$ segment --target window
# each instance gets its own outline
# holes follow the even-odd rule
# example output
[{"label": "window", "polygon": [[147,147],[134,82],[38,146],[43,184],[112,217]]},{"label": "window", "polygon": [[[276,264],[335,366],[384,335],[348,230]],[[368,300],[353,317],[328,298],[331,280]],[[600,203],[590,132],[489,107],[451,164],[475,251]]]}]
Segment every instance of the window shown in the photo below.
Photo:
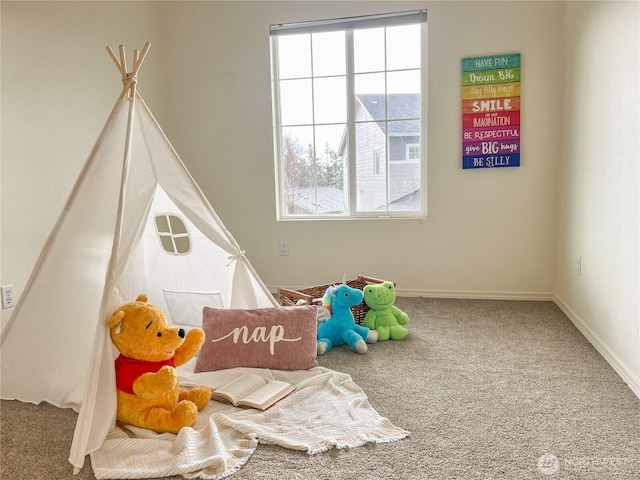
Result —
[{"label": "window", "polygon": [[424,155],[423,112],[426,57],[426,10],[383,15],[271,26],[275,161],[278,219],[411,217],[424,216],[426,212],[426,159]]},{"label": "window", "polygon": [[420,159],[421,152],[420,145],[421,144],[407,144],[406,149],[406,160],[409,161],[416,161]]},{"label": "window", "polygon": [[190,251],[190,240],[188,232],[182,219],[174,215],[161,214],[155,217],[156,232],[163,248],[164,252],[174,255],[187,255]]},{"label": "window", "polygon": [[377,148],[373,150],[373,174],[375,175],[379,175],[381,170],[380,169],[380,148]]}]

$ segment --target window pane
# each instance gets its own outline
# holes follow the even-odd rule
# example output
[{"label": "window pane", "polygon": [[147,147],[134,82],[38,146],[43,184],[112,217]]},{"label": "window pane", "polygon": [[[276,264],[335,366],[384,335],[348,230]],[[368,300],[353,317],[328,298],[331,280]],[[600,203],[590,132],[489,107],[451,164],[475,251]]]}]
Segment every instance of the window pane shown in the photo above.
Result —
[{"label": "window pane", "polygon": [[313,76],[321,76],[346,75],[345,37],[345,31],[332,32],[313,34],[312,38],[313,52]]},{"label": "window pane", "polygon": [[392,121],[388,122],[389,141],[388,143],[389,153],[389,162],[407,161],[407,144],[420,145],[420,122],[416,120],[414,121]]},{"label": "window pane", "polygon": [[162,246],[165,252],[170,253],[175,253],[174,251],[174,247],[172,239],[170,236],[159,236]]},{"label": "window pane", "polygon": [[346,150],[346,124],[320,126],[288,128],[283,139],[283,151],[284,181],[285,187],[283,192],[287,213],[293,215],[326,214],[340,214],[345,212],[348,202],[344,174],[344,161]]},{"label": "window pane", "polygon": [[406,162],[398,163],[390,162],[389,167],[389,202],[388,209],[394,211],[420,210],[420,162]]},{"label": "window pane", "polygon": [[290,125],[311,124],[313,121],[312,98],[312,84],[310,79],[306,80],[288,80],[280,82],[280,101],[281,121],[283,125]]},{"label": "window pane", "polygon": [[407,26],[387,27],[386,32],[387,64],[387,70],[420,68],[420,25],[405,25]]},{"label": "window pane", "polygon": [[354,40],[354,69],[355,73],[381,71],[385,69],[385,47],[384,28],[374,28],[372,29],[362,29],[354,30],[353,34]]},{"label": "window pane", "polygon": [[354,76],[355,94],[384,94],[386,90],[385,79],[385,73],[376,73],[374,74],[359,74]]},{"label": "window pane", "polygon": [[174,238],[174,240],[176,247],[176,253],[183,254],[184,254],[188,253],[190,249],[190,245],[189,238],[187,237],[177,237],[179,238]]},{"label": "window pane", "polygon": [[[418,94],[393,94],[387,96],[388,110],[388,119],[397,119],[420,118],[421,100],[421,96]],[[419,122],[417,126],[419,134]],[[410,128],[407,124],[406,128]]]},{"label": "window pane", "polygon": [[355,109],[356,121],[385,120],[387,115],[386,106],[386,98],[384,94],[361,94],[356,96],[356,105]]},{"label": "window pane", "polygon": [[345,190],[344,179],[344,159],[346,151],[346,124],[341,125],[319,126],[315,128],[316,152],[316,168],[317,184],[323,186],[332,186],[342,191]]},{"label": "window pane", "polygon": [[289,194],[289,190],[293,188],[305,187],[313,185],[314,174],[313,155],[313,127],[295,127],[285,129],[284,128],[282,140],[282,174],[284,186],[284,192],[285,196]]},{"label": "window pane", "polygon": [[280,79],[307,77],[311,77],[311,38],[310,34],[303,34],[301,35],[287,35],[278,37],[278,70]]},{"label": "window pane", "polygon": [[[387,185],[386,181],[387,167],[386,129],[384,122],[357,123],[355,132],[356,142],[356,188],[357,192],[356,205],[357,210],[363,212],[375,211],[386,205],[387,193]],[[371,159],[378,155],[379,151],[380,165],[377,175],[371,167]]]},{"label": "window pane", "polygon": [[295,127],[283,129],[282,145],[281,174],[283,190],[282,195],[283,206],[285,213],[291,215],[312,213],[301,209],[301,198],[314,184],[313,143],[313,127]]},{"label": "window pane", "polygon": [[412,93],[417,94],[421,92],[420,85],[420,70],[407,70],[409,71],[391,72],[387,74],[387,91],[390,94],[405,93]]},{"label": "window pane", "polygon": [[315,141],[317,153],[317,157],[323,159],[334,159],[343,157],[346,152],[346,124],[337,124],[335,125],[316,126],[315,131]]},{"label": "window pane", "polygon": [[171,231],[174,235],[179,234],[186,234],[187,232],[186,227],[181,219],[178,217],[172,215],[168,217],[171,225]]},{"label": "window pane", "polygon": [[161,215],[155,218],[157,232],[170,232],[167,216]]},{"label": "window pane", "polygon": [[346,97],[346,77],[342,76],[340,77],[333,77],[317,79],[314,80],[314,123],[345,123],[347,118]]}]

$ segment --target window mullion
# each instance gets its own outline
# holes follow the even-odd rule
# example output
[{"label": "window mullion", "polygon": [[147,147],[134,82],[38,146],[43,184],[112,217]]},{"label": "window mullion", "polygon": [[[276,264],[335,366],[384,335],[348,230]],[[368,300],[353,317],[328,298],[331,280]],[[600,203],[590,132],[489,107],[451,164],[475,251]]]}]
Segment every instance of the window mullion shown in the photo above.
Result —
[{"label": "window mullion", "polygon": [[420,199],[420,210],[425,216],[427,213],[427,174],[427,164],[428,160],[425,156],[427,155],[428,130],[427,123],[428,119],[427,108],[428,77],[427,48],[427,25],[426,21],[421,24],[421,33],[420,37],[421,41],[421,58],[420,62],[421,94],[420,134],[420,156],[419,160],[421,180]]},{"label": "window mullion", "polygon": [[346,50],[346,61],[347,99],[348,105],[347,105],[348,155],[348,166],[346,174],[349,194],[349,208],[348,215],[356,211],[357,199],[356,156],[356,143],[355,139],[356,135],[355,120],[355,89],[354,56],[353,29],[349,29],[345,31]]},{"label": "window mullion", "polygon": [[274,166],[277,177],[276,187],[277,207],[279,211],[278,217],[283,218],[287,213],[287,203],[285,199],[285,191],[284,168],[282,142],[282,137],[283,133],[281,121],[280,96],[279,63],[279,51],[277,45],[277,37],[271,37],[271,53],[272,57],[271,61],[272,65],[271,71],[273,96],[272,105],[272,110],[274,130]]},{"label": "window mullion", "polygon": [[385,158],[386,166],[385,170],[386,178],[386,192],[385,211],[389,211],[389,208],[391,196],[391,173],[390,175],[391,163],[390,159],[391,153],[391,140],[389,120],[389,96],[388,87],[389,77],[387,51],[388,53],[387,44],[387,28],[384,28],[384,41],[383,45],[384,51],[384,72],[385,78],[384,85],[385,107],[385,117],[386,139],[386,154]]},{"label": "window mullion", "polygon": [[317,161],[316,138],[316,125],[315,102],[315,83],[314,60],[314,35],[310,34],[310,44],[311,54],[310,52],[311,63],[310,68],[311,72],[310,76],[311,86],[311,107],[312,129],[312,152],[313,156],[312,160],[313,164],[313,193],[315,213],[318,214],[318,206],[319,202],[318,197],[318,189],[317,174],[318,166]]}]

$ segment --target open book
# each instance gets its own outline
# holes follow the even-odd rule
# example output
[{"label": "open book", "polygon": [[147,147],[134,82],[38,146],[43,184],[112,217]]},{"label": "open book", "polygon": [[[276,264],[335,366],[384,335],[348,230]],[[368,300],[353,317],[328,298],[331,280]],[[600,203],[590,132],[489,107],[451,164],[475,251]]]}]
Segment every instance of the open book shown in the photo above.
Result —
[{"label": "open book", "polygon": [[284,382],[276,380],[269,380],[259,375],[247,374],[243,374],[235,379],[212,392],[212,398],[216,400],[228,402],[237,407],[242,406],[265,410],[281,399],[288,395],[296,389],[294,385]]}]

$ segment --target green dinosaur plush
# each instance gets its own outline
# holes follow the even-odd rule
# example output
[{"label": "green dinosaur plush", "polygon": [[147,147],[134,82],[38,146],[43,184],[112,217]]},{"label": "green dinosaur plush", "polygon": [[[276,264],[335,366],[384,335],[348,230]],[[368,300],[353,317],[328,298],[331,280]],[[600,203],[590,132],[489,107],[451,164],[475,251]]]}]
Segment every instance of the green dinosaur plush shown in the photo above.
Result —
[{"label": "green dinosaur plush", "polygon": [[408,334],[408,330],[402,326],[407,324],[409,320],[407,314],[402,311],[394,305],[395,299],[395,291],[393,282],[386,281],[381,284],[368,285],[363,288],[364,300],[370,309],[366,314],[361,325],[378,332],[378,340],[381,341],[390,339],[395,340],[400,340],[405,338]]}]

